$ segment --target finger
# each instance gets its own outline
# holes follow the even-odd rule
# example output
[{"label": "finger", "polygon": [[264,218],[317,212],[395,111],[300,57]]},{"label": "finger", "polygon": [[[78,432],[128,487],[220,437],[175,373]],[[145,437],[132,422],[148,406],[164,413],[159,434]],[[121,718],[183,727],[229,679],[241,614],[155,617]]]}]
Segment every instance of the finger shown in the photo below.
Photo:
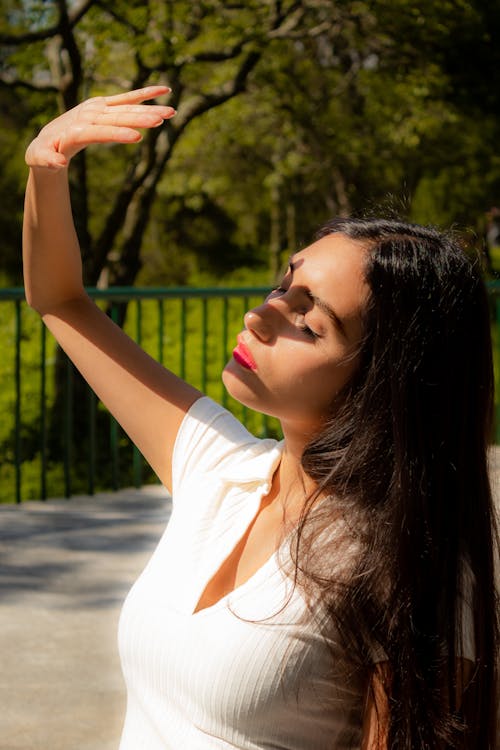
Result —
[{"label": "finger", "polygon": [[67,142],[63,136],[58,144],[57,149],[60,153],[65,153],[72,150],[76,147],[79,149],[94,143],[124,143],[137,142],[142,139],[141,133],[130,127],[125,127],[109,125],[88,125],[80,127],[76,130],[71,132],[71,137],[68,136]]},{"label": "finger", "polygon": [[116,105],[140,103],[171,92],[170,88],[166,86],[150,86],[115,95],[104,97],[106,103],[112,106]]},{"label": "finger", "polygon": [[122,104],[120,105],[106,106],[105,109],[97,107],[92,108],[97,112],[102,111],[109,111],[115,113],[131,113],[138,114],[145,113],[149,115],[153,113],[165,114],[169,115],[177,111],[172,107],[168,105],[148,104]]},{"label": "finger", "polygon": [[92,121],[96,123],[102,124],[136,128],[146,128],[155,127],[160,125],[175,114],[175,110],[171,108],[160,108],[150,111],[152,107],[144,107],[138,111],[132,111],[128,108],[118,109],[112,108],[98,113],[93,117]]}]

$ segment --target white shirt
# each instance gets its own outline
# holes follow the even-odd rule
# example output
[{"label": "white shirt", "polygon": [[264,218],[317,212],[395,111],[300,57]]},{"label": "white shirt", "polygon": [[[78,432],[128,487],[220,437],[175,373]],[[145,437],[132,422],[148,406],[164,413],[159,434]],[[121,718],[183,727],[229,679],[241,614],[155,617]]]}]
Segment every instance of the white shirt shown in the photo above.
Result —
[{"label": "white shirt", "polygon": [[[128,694],[127,712],[120,750],[200,750],[237,748],[241,750],[343,750],[360,745],[363,691],[359,675],[345,675],[344,651],[332,639],[327,646],[318,624],[313,623],[301,594],[284,574],[276,553],[246,582],[212,606],[193,613],[205,586],[245,533],[258,510],[261,498],[269,491],[272,476],[280,460],[282,445],[274,440],[257,440],[229,413],[204,396],[193,405],[181,425],[173,455],[173,512],[170,522],[150,562],[125,601],[119,626],[119,647]],[[338,674],[331,651],[338,651]]]}]

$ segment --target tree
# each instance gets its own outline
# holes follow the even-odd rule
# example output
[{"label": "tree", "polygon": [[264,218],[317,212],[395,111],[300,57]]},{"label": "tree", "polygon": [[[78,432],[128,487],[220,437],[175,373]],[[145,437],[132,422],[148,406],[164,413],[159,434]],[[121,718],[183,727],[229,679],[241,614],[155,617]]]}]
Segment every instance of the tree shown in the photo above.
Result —
[{"label": "tree", "polygon": [[[94,213],[95,196],[100,197],[101,184],[92,192],[92,174],[87,165],[87,152],[80,153],[73,160],[70,172],[70,184],[75,222],[82,250],[84,282],[89,285],[98,284],[105,268],[109,271],[109,282],[116,285],[133,285],[141,264],[140,251],[160,180],[178,142],[193,121],[230,100],[242,92],[270,37],[285,34],[300,23],[306,12],[300,0],[256,0],[245,2],[150,0],[132,3],[119,0],[111,4],[92,0],[49,0],[45,2],[27,0],[23,3],[8,2],[0,37],[3,46],[0,69],[0,79],[4,88],[16,92],[25,92],[31,101],[38,95],[49,97],[53,110],[67,110],[88,95],[105,94],[112,90],[140,87],[151,81],[166,82],[174,89],[170,102],[179,111],[174,121],[168,121],[162,128],[147,132],[140,147],[112,158],[112,168],[106,173],[110,158],[105,149],[96,158],[95,180],[105,184],[106,198]],[[51,444],[55,451],[60,440],[59,403],[63,396],[64,365],[60,362]],[[79,409],[75,420],[75,434],[81,434],[86,415]],[[32,124],[39,124],[35,111]]]},{"label": "tree", "polygon": [[[159,131],[148,133],[140,149],[97,150],[89,163],[85,152],[75,159],[71,177],[75,218],[83,250],[85,282],[95,285],[105,270],[110,283],[132,284],[138,275],[144,247],[153,253],[146,229],[153,215],[160,240],[168,239],[177,252],[190,246],[194,260],[175,270],[172,278],[186,281],[188,269],[200,263],[202,242],[196,242],[193,222],[214,228],[212,248],[203,257],[213,271],[247,262],[250,246],[269,249],[274,272],[282,250],[311,235],[309,229],[331,213],[346,213],[380,201],[389,194],[401,195],[411,216],[430,220],[474,222],[473,214],[492,201],[498,188],[497,167],[485,165],[488,179],[474,189],[476,199],[467,194],[465,182],[484,165],[498,135],[498,49],[495,5],[468,0],[447,0],[438,7],[429,0],[416,6],[408,0],[383,0],[379,3],[324,0],[252,0],[248,2],[156,0],[106,3],[98,0],[4,0],[5,11],[0,26],[0,98],[25,102],[17,123],[28,122],[30,132],[58,110],[70,107],[83,97],[155,81],[168,82],[174,90],[171,100],[179,114]],[[219,238],[229,246],[225,258],[215,256]],[[444,187],[460,178],[449,202]],[[158,194],[173,200],[172,205],[159,206]],[[465,63],[475,50],[478,67]],[[9,189],[19,170],[17,165],[4,189]],[[248,243],[237,225],[250,229]],[[429,189],[438,200],[425,201]],[[217,173],[220,192],[213,188]],[[233,195],[236,182],[241,199]]]},{"label": "tree", "polygon": [[[241,243],[248,239],[255,250],[272,248],[276,257],[273,274],[285,256],[310,239],[315,227],[333,214],[383,210],[401,213],[414,220],[438,224],[480,228],[481,215],[499,193],[499,172],[495,141],[500,137],[498,119],[476,109],[479,100],[472,93],[469,104],[464,100],[462,79],[449,63],[458,36],[475,12],[475,3],[448,2],[439,12],[429,3],[417,6],[402,0],[389,0],[383,3],[334,3],[316,10],[316,27],[296,28],[284,43],[271,40],[248,84],[245,96],[228,103],[222,120],[214,110],[194,125],[171,161],[170,176],[159,185],[167,207],[174,196],[204,192],[238,222]],[[176,238],[162,224],[162,235],[179,250]],[[483,24],[476,24],[480,45]],[[207,131],[215,136],[208,142]]]},{"label": "tree", "polygon": [[91,221],[87,155],[84,151],[74,159],[71,176],[71,186],[75,220],[82,248],[85,282],[92,285],[97,283],[112,250],[115,260],[112,266],[111,281],[115,284],[132,284],[140,267],[140,249],[158,185],[179,139],[192,121],[241,93],[269,38],[294,28],[304,16],[303,3],[292,0],[269,2],[228,3],[217,0],[182,2],[167,0],[103,3],[92,0],[71,3],[66,0],[50,0],[43,3],[11,4],[6,15],[11,29],[0,34],[0,41],[4,46],[1,73],[2,84],[14,90],[44,93],[56,101],[60,110],[67,110],[88,94],[107,93],[110,89],[137,88],[151,81],[166,81],[174,89],[170,103],[178,109],[177,117],[159,130],[148,132],[142,144],[127,161],[107,200],[107,209],[98,228]]},{"label": "tree", "polygon": [[[3,242],[1,268],[10,280],[18,280],[20,221],[25,170],[22,147],[46,120],[87,96],[105,94],[151,82],[168,83],[174,91],[170,100],[179,113],[162,128],[146,134],[140,147],[101,148],[75,157],[70,173],[75,220],[83,248],[85,283],[133,284],[138,278],[149,283],[185,283],[201,278],[209,283],[231,272],[244,284],[257,277],[239,267],[259,263],[274,278],[285,256],[309,240],[316,226],[336,213],[355,213],[387,203],[416,221],[480,228],[484,212],[500,203],[499,48],[498,4],[469,0],[413,3],[409,0],[246,0],[130,0],[3,0],[0,21],[0,152],[2,159],[0,221]],[[54,411],[54,435],[58,435],[58,402]]]}]

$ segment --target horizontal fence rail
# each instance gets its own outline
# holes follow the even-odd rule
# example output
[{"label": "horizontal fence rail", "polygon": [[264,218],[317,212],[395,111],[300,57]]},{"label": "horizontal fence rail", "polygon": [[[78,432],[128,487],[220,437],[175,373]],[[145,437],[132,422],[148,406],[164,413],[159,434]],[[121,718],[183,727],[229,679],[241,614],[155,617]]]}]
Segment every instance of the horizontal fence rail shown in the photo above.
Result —
[{"label": "horizontal fence rail", "polygon": [[[26,305],[23,288],[0,289],[0,326],[2,353],[0,360],[0,396],[3,419],[0,425],[0,502],[16,502],[108,490],[155,481],[151,471],[114,419],[107,413],[89,387],[83,382],[72,364],[57,346],[36,313]],[[280,437],[279,426],[275,420],[257,414],[235,402],[224,389],[220,374],[234,347],[245,311],[260,303],[269,287],[225,288],[121,288],[87,289],[89,294],[137,343],[162,364],[232,411],[255,435]],[[500,282],[489,282],[495,359],[496,399],[496,442],[500,442],[500,388],[498,382],[500,370]]]}]

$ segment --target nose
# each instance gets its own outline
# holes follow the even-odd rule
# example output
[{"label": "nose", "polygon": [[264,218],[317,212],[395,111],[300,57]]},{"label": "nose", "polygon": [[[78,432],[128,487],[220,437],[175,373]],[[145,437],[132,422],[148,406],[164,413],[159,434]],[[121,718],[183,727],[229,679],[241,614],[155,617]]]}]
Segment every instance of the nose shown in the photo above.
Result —
[{"label": "nose", "polygon": [[250,310],[244,315],[244,322],[245,328],[263,342],[269,343],[275,335],[273,326],[270,317],[267,303],[263,304]]}]

